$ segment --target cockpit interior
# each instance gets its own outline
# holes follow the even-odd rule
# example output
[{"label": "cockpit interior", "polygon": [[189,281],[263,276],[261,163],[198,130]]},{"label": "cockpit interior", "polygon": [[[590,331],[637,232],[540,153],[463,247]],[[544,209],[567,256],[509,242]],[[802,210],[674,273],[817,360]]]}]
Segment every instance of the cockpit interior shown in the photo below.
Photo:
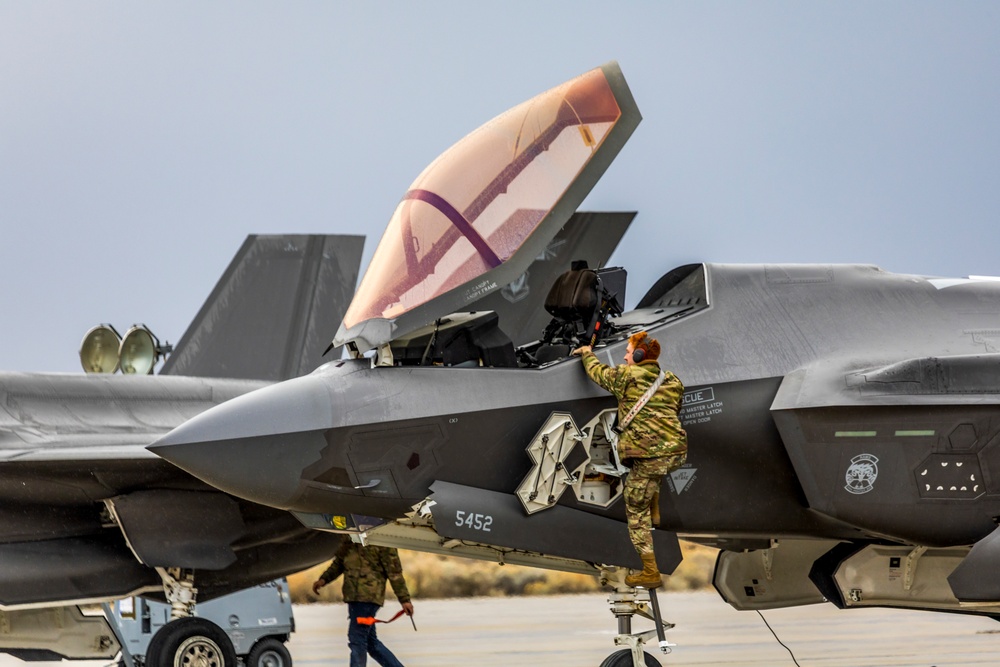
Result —
[{"label": "cockpit interior", "polygon": [[591,269],[582,261],[558,277],[549,290],[543,306],[551,319],[537,340],[515,347],[496,311],[473,311],[453,313],[390,343],[393,364],[399,366],[489,367],[504,368],[539,368],[570,358],[573,350],[580,346],[604,344],[620,341],[635,331],[689,315],[707,306],[703,265],[695,264],[679,267],[659,280],[643,299],[636,310],[624,313],[626,273],[622,268]]}]

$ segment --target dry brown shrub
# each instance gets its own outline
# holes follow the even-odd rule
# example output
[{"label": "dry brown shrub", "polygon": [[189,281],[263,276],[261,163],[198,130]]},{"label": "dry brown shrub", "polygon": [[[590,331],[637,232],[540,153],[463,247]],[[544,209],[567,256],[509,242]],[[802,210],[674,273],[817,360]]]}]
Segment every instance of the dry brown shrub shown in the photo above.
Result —
[{"label": "dry brown shrub", "polygon": [[719,550],[685,541],[680,541],[681,550],[683,559],[672,575],[664,577],[664,589],[670,591],[689,591],[705,589],[711,587],[716,557]]},{"label": "dry brown shrub", "polygon": [[[590,592],[601,590],[598,578],[594,576],[512,565],[500,565],[494,562],[444,556],[436,554],[399,550],[410,593],[417,599],[486,596],[547,595]],[[665,578],[665,589],[672,591],[682,591],[703,589],[710,586],[717,550],[682,541],[681,546],[684,559],[673,574]],[[311,586],[329,564],[325,563],[288,577],[293,602],[298,604],[316,602],[338,602],[342,601],[340,581],[322,588],[318,597],[312,593]],[[393,597],[390,589],[387,597]]]}]

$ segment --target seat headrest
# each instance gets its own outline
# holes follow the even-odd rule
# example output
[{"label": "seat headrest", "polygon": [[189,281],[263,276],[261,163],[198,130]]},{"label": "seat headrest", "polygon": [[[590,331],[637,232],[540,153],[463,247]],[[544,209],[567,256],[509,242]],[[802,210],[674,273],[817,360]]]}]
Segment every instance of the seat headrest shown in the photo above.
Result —
[{"label": "seat headrest", "polygon": [[546,311],[555,317],[563,319],[580,319],[589,320],[598,306],[599,298],[597,286],[598,282],[597,274],[591,269],[569,270],[558,277],[549,292],[544,305]]}]

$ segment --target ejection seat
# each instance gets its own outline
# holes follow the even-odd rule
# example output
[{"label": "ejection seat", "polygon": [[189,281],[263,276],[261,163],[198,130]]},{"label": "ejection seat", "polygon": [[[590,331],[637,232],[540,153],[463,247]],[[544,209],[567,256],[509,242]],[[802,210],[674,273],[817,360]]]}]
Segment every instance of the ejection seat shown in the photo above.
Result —
[{"label": "ejection seat", "polygon": [[558,277],[546,297],[544,308],[553,318],[545,329],[539,346],[534,354],[534,361],[540,365],[569,356],[572,350],[580,345],[595,345],[605,332],[609,317],[622,314],[626,282],[626,272],[624,268],[590,269],[585,261],[573,262],[572,268]]}]

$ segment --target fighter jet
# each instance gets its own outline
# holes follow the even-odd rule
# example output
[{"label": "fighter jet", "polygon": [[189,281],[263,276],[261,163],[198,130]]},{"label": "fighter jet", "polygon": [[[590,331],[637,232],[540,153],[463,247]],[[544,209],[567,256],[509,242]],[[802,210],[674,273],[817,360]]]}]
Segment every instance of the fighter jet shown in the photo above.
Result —
[{"label": "fighter jet", "polygon": [[[149,449],[224,493],[294,513],[305,525],[380,544],[597,574],[626,594],[614,572],[638,565],[624,526],[621,465],[614,444],[615,401],[587,378],[571,349],[591,342],[605,364],[622,360],[629,335],[643,329],[663,343],[661,362],[687,385],[681,416],[689,437],[689,461],[664,481],[656,546],[661,572],[671,572],[677,561],[676,537],[720,548],[714,586],[737,609],[766,609],[827,601],[844,608],[883,606],[992,615],[1000,601],[1000,531],[995,527],[1000,513],[1000,280],[946,279],[891,273],[869,265],[768,265],[690,264],[668,271],[625,313],[625,269],[577,265],[552,282],[543,306],[548,323],[533,341],[515,343],[505,330],[508,319],[477,304],[515,281],[577,208],[640,122],[638,110],[618,65],[611,62],[551,89],[491,120],[433,161],[402,196],[333,343],[345,345],[353,358],[329,362],[310,374],[249,393],[202,413],[154,443]],[[617,606],[622,650],[603,665],[644,664]]]}]

